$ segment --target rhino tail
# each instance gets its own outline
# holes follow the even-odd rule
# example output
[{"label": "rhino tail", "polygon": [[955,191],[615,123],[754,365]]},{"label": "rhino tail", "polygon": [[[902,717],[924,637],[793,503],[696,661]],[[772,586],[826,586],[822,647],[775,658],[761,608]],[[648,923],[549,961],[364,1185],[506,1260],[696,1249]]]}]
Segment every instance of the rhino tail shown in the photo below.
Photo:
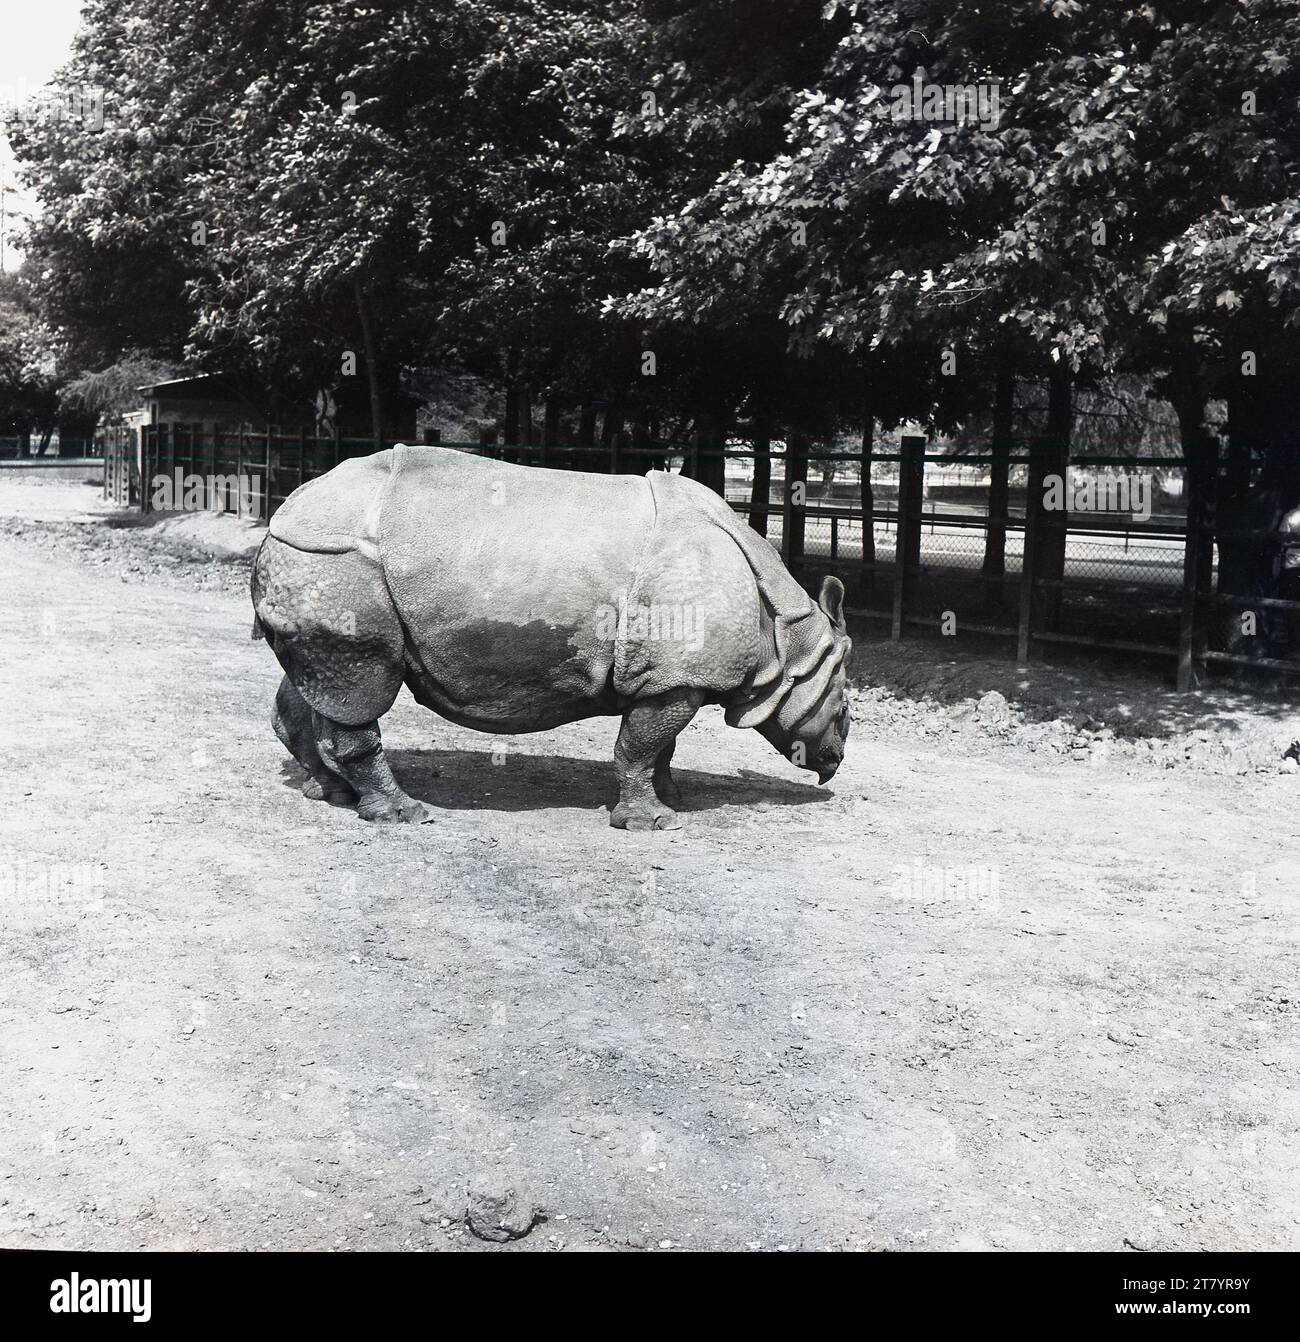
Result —
[{"label": "rhino tail", "polygon": [[263,581],[260,564],[263,550],[266,544],[267,537],[263,537],[254,556],[250,574],[250,594],[254,611],[254,617],[250,631],[250,640],[263,639],[274,649],[272,632],[261,621],[257,608],[263,594]]}]

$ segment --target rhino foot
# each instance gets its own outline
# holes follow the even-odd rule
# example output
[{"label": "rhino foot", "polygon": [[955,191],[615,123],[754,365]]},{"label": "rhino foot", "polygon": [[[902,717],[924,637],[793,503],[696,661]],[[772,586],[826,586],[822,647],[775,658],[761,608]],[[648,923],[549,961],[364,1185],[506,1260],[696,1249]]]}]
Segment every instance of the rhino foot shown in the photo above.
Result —
[{"label": "rhino foot", "polygon": [[431,808],[407,795],[394,777],[383,749],[378,721],[354,725],[338,723],[320,713],[314,718],[318,748],[323,764],[358,794],[357,814],[366,821],[396,823],[424,823],[434,818]]},{"label": "rhino foot", "polygon": [[434,816],[433,810],[424,803],[404,795],[400,800],[391,797],[371,795],[357,806],[357,814],[364,820],[385,823],[407,823],[420,824],[432,821]]},{"label": "rhino foot", "polygon": [[340,780],[334,785],[327,786],[315,778],[308,778],[302,785],[302,795],[311,800],[323,800],[332,805],[341,806],[353,805],[357,800],[357,795],[353,789]]},{"label": "rhino foot", "polygon": [[629,805],[621,801],[611,811],[610,823],[612,827],[636,831],[647,830],[673,830],[682,828],[682,823],[676,812],[664,805]]}]

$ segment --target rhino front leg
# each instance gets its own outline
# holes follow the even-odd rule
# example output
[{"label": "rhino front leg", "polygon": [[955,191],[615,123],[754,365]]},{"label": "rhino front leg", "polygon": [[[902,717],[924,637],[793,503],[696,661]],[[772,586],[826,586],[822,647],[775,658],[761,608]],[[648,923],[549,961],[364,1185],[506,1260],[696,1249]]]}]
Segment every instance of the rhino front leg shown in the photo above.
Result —
[{"label": "rhino front leg", "polygon": [[704,696],[693,690],[678,690],[633,704],[625,713],[615,747],[615,769],[621,795],[611,813],[610,822],[613,827],[632,829],[673,829],[681,827],[677,815],[658,793],[656,785],[663,782],[672,783],[668,767],[677,735],[687,726],[701,705]]},{"label": "rhino front leg", "polygon": [[419,823],[432,818],[429,808],[406,794],[395,779],[383,750],[378,720],[355,726],[344,725],[316,713],[315,723],[320,754],[326,765],[345,780],[359,795],[357,812],[364,820]]}]

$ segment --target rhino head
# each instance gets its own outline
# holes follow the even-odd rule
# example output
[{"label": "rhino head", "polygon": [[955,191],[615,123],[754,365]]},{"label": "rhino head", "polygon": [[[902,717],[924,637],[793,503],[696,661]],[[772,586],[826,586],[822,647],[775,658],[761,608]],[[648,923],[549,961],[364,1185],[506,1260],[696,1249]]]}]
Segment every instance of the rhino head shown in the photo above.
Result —
[{"label": "rhino head", "polygon": [[735,725],[752,725],[783,755],[798,767],[815,772],[821,785],[832,779],[842,760],[850,725],[850,710],[846,695],[845,663],[852,646],[843,612],[844,588],[838,577],[828,576],[823,581],[817,605],[782,647],[783,639],[777,639],[782,669],[781,693],[768,700],[769,711],[758,720],[737,721]]}]

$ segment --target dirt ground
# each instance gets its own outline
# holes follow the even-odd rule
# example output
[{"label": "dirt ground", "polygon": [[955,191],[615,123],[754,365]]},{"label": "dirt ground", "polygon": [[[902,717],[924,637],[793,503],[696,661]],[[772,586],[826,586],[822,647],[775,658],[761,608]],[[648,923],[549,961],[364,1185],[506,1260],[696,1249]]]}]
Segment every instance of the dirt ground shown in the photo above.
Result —
[{"label": "dirt ground", "polygon": [[[610,830],[612,721],[499,741],[451,726],[402,698],[383,728],[398,777],[441,815],[425,827],[368,826],[349,811],[310,802],[267,721],[279,672],[265,644],[250,640],[245,556],[257,533],[217,517],[128,525],[84,485],[0,477],[0,919],[0,1246],[57,1248],[646,1249],[1275,1249],[1300,1247],[1297,930],[1299,776],[1285,750],[1300,734],[1294,702],[1227,691],[1187,702],[1142,677],[958,656],[932,644],[889,645],[867,632],[854,656],[856,721],[844,767],[825,790],[710,709],[683,736],[676,759],[686,828],[666,835]],[[465,1221],[467,1198],[483,1195],[525,1226],[533,1204],[545,1219],[506,1246],[482,1240]]]}]

